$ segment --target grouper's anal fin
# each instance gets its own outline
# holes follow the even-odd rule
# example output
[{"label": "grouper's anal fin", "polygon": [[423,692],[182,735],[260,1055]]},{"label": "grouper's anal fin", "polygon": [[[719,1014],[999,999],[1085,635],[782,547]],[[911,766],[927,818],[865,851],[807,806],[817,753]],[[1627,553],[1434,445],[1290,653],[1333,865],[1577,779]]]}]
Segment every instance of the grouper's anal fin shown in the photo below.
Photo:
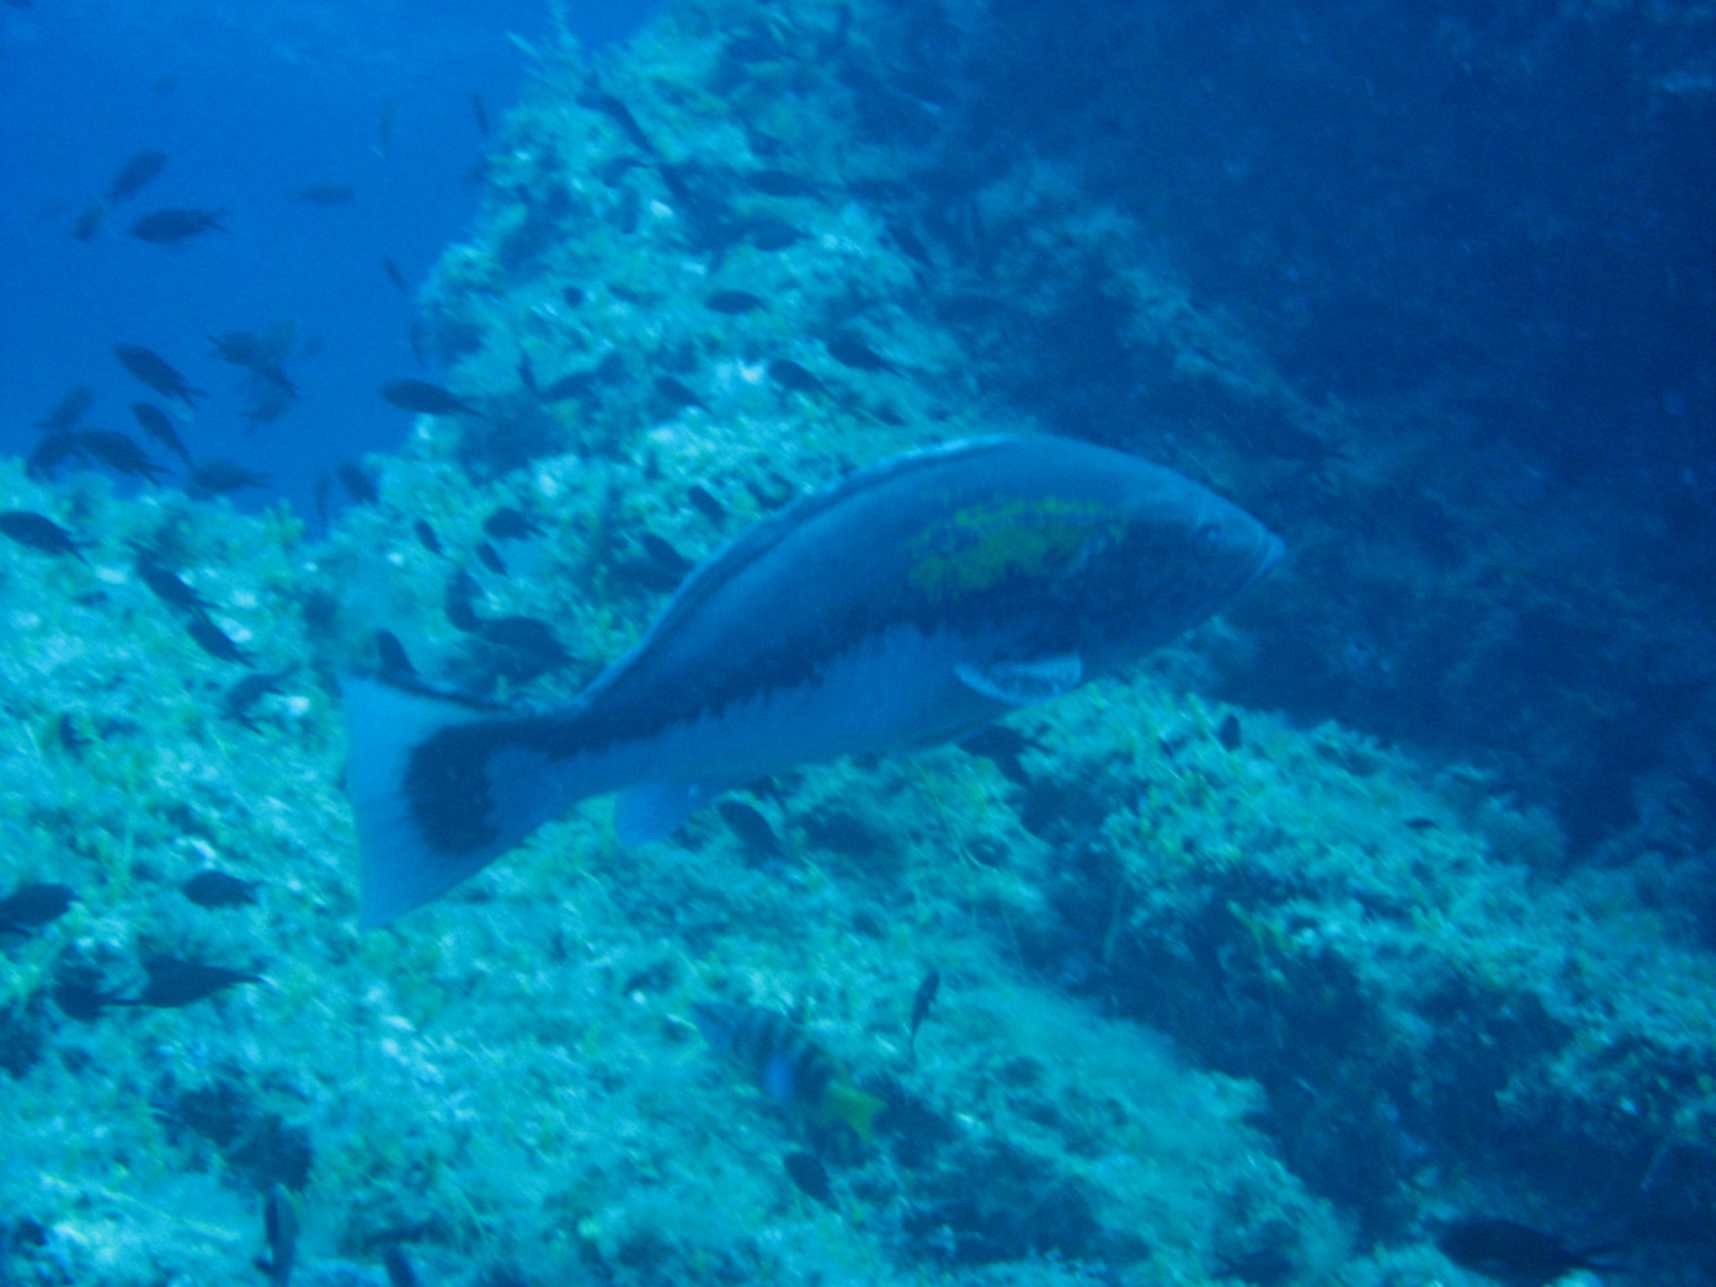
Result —
[{"label": "grouper's anal fin", "polygon": [[1059,654],[1021,661],[1000,661],[982,665],[962,664],[954,668],[956,677],[967,687],[985,697],[1013,706],[1024,706],[1058,697],[1077,688],[1084,678],[1083,660],[1076,654]]},{"label": "grouper's anal fin", "polygon": [[670,783],[643,783],[623,791],[616,800],[614,820],[616,836],[621,845],[628,847],[665,839],[678,829],[688,817],[717,793],[696,784]]}]

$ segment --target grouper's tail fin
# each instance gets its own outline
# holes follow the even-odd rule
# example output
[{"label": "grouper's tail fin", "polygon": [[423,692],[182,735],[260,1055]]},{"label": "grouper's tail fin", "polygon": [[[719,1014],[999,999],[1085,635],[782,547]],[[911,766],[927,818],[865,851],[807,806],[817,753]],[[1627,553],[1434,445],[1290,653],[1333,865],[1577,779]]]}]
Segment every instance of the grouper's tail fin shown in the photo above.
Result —
[{"label": "grouper's tail fin", "polygon": [[421,689],[406,688],[369,678],[347,677],[342,684],[348,736],[347,793],[352,803],[362,862],[360,923],[365,927],[382,926],[453,888],[528,835],[545,817],[540,803],[556,795],[548,783],[533,781],[530,766],[507,762],[516,731],[530,722]]}]

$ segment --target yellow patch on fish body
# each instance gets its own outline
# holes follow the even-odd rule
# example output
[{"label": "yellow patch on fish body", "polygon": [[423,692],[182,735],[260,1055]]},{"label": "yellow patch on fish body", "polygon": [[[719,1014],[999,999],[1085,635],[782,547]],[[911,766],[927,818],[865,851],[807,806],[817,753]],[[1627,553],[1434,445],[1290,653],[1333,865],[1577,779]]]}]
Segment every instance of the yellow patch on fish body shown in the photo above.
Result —
[{"label": "yellow patch on fish body", "polygon": [[910,582],[932,602],[979,593],[1015,577],[1040,580],[1077,570],[1099,542],[1119,540],[1124,531],[1124,516],[1101,503],[1044,497],[966,506],[940,518],[913,539]]}]

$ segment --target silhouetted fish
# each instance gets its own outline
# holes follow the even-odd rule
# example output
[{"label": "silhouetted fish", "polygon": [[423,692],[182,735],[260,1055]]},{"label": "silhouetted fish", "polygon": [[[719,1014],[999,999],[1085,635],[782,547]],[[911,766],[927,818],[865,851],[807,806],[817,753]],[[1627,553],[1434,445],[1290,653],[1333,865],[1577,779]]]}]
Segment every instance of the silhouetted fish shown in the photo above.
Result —
[{"label": "silhouetted fish", "polygon": [[850,332],[842,332],[828,338],[824,343],[830,354],[837,361],[850,368],[870,372],[886,372],[903,375],[902,368],[876,351],[860,338]]},{"label": "silhouetted fish", "polygon": [[131,225],[130,232],[135,238],[155,244],[171,244],[212,231],[225,231],[222,221],[226,212],[222,210],[183,208],[169,208],[155,211],[140,218]]},{"label": "silhouetted fish", "polygon": [[262,982],[261,976],[248,972],[183,960],[164,955],[154,955],[141,962],[148,979],[144,990],[135,997],[109,999],[109,1005],[157,1008],[176,1008],[192,1004],[238,984]]},{"label": "silhouetted fish", "polygon": [[254,731],[256,727],[250,718],[250,710],[265,696],[280,692],[279,684],[297,669],[294,664],[277,671],[253,673],[241,679],[228,688],[223,699],[223,713],[245,727]]},{"label": "silhouetted fish", "polygon": [[827,385],[805,367],[794,361],[782,358],[773,360],[769,365],[769,373],[772,379],[786,388],[796,392],[828,395],[830,391]]},{"label": "silhouetted fish", "polygon": [[383,384],[379,390],[380,396],[394,406],[412,412],[438,415],[457,414],[482,415],[478,409],[437,385],[414,379],[399,379]]},{"label": "silhouetted fish", "polygon": [[1616,1267],[1597,1258],[1615,1249],[1615,1244],[1595,1246],[1583,1251],[1575,1251],[1550,1234],[1512,1221],[1486,1218],[1469,1218],[1452,1221],[1436,1234],[1437,1246],[1454,1262],[1516,1287],[1540,1287],[1563,1277],[1576,1269],[1612,1270]]},{"label": "silhouetted fish", "polygon": [[204,461],[193,469],[188,480],[187,491],[189,495],[201,499],[230,494],[241,489],[264,487],[269,483],[268,476],[251,470],[231,460],[212,458]]},{"label": "silhouetted fish", "polygon": [[296,1256],[296,1245],[299,1234],[299,1221],[296,1206],[290,1195],[282,1185],[277,1183],[270,1186],[264,1202],[264,1231],[267,1251],[265,1256],[258,1258],[257,1268],[269,1276],[270,1287],[290,1287]]},{"label": "silhouetted fish", "polygon": [[693,1022],[714,1049],[746,1070],[768,1097],[783,1108],[803,1114],[816,1124],[844,1123],[863,1139],[870,1139],[872,1121],[884,1106],[882,1101],[841,1081],[834,1061],[781,1014],[760,1007],[726,1003],[700,1003],[692,1006]]},{"label": "silhouetted fish", "polygon": [[657,148],[643,130],[627,106],[612,94],[598,88],[592,88],[579,94],[576,101],[582,106],[595,110],[607,116],[616,123],[631,141],[642,150],[652,155],[659,155]]},{"label": "silhouetted fish", "polygon": [[34,426],[50,433],[70,429],[78,423],[93,403],[94,395],[88,385],[79,384],[71,387],[43,417],[34,422]]},{"label": "silhouetted fish", "polygon": [[767,195],[781,197],[800,197],[814,195],[822,186],[807,178],[778,169],[764,169],[750,172],[742,176],[742,181],[753,190]]},{"label": "silhouetted fish", "polygon": [[119,344],[114,346],[115,355],[129,373],[162,396],[181,400],[193,408],[195,397],[206,396],[206,390],[189,386],[182,375],[156,353],[140,345]]},{"label": "silhouetted fish", "polygon": [[491,128],[489,114],[483,97],[478,93],[473,92],[470,97],[473,118],[480,135],[486,138],[490,133]]},{"label": "silhouetted fish", "polygon": [[210,868],[198,872],[181,884],[180,888],[187,899],[199,906],[210,909],[218,909],[255,904],[260,882],[243,880],[221,871]]},{"label": "silhouetted fish", "polygon": [[713,293],[706,297],[705,306],[713,311],[730,315],[737,315],[761,310],[767,307],[766,302],[760,297],[745,291],[735,290],[721,290]]},{"label": "silhouetted fish", "polygon": [[186,628],[193,641],[207,653],[217,659],[246,666],[252,665],[249,655],[206,616],[198,615],[190,618]]},{"label": "silhouetted fish", "polygon": [[661,400],[675,410],[695,407],[709,413],[710,408],[697,394],[681,381],[674,377],[663,375],[655,378],[654,387]]},{"label": "silhouetted fish", "polygon": [[380,494],[375,481],[357,462],[348,461],[342,463],[336,471],[343,487],[354,502],[360,504],[374,504],[379,500]]},{"label": "silhouetted fish", "polygon": [[188,469],[192,464],[191,456],[179,437],[169,417],[157,407],[143,402],[130,403],[130,409],[141,428],[158,442],[177,454]]},{"label": "silhouetted fish", "polygon": [[544,530],[540,524],[522,511],[514,507],[500,507],[490,513],[483,521],[482,528],[485,533],[497,539],[522,540],[541,535]]},{"label": "silhouetted fish", "polygon": [[64,915],[76,898],[74,891],[64,884],[40,882],[21,885],[0,901],[0,931],[24,934],[31,933]]},{"label": "silhouetted fish", "polygon": [[139,578],[151,592],[172,608],[194,614],[204,614],[211,606],[189,584],[159,561],[158,555],[140,547],[134,566]]},{"label": "silhouetted fish", "polygon": [[69,460],[82,458],[83,453],[76,432],[57,431],[48,434],[41,438],[25,459],[26,474],[32,479],[41,480],[50,478],[59,467]]},{"label": "silhouetted fish", "polygon": [[815,1156],[807,1152],[798,1151],[783,1156],[783,1168],[796,1187],[816,1201],[832,1209],[835,1205],[831,1184],[826,1168]]},{"label": "silhouetted fish", "polygon": [[413,530],[420,543],[430,553],[437,556],[442,556],[444,552],[441,544],[431,525],[424,519],[418,518],[413,521]]},{"label": "silhouetted fish", "polygon": [[143,478],[151,484],[156,483],[167,471],[149,458],[133,439],[122,433],[103,430],[83,430],[76,433],[79,448],[83,455],[118,473]]},{"label": "silhouetted fish", "polygon": [[931,1010],[940,988],[941,978],[938,970],[932,968],[925,975],[915,993],[910,1017],[908,1047],[910,1053],[915,1057],[915,1039],[919,1029]]},{"label": "silhouetted fish", "polygon": [[381,263],[384,274],[402,293],[410,294],[410,287],[405,277],[395,262],[389,257],[384,256]]},{"label": "silhouetted fish", "polygon": [[108,206],[98,201],[85,207],[74,219],[70,228],[70,234],[74,239],[84,242],[88,242],[98,235],[105,221]]},{"label": "silhouetted fish", "polygon": [[0,532],[15,542],[48,554],[57,556],[71,554],[81,562],[87,562],[79,550],[78,545],[67,531],[43,515],[27,511],[0,511]]},{"label": "silhouetted fish", "polygon": [[133,195],[155,179],[164,169],[168,159],[164,152],[156,150],[143,150],[132,156],[115,175],[108,190],[108,201],[112,204],[117,204]]}]

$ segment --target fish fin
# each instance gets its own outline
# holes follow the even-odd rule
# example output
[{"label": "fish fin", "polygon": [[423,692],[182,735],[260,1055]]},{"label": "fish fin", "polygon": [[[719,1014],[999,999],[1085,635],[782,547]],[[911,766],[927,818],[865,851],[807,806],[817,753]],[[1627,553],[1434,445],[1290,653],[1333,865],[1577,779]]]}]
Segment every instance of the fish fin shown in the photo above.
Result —
[{"label": "fish fin", "polygon": [[1076,688],[1084,678],[1082,660],[1077,654],[1058,654],[1022,661],[999,661],[981,667],[963,663],[955,667],[956,677],[969,688],[981,695],[1013,706],[1023,706],[1060,696]]},{"label": "fish fin", "polygon": [[690,815],[708,799],[711,793],[695,784],[670,783],[643,783],[623,791],[616,800],[614,819],[617,837],[622,845],[629,847],[665,839],[680,827]]},{"label": "fish fin", "polygon": [[822,1117],[845,1123],[863,1141],[867,1143],[872,1139],[874,1118],[886,1107],[884,1100],[839,1082],[827,1086],[819,1106]]},{"label": "fish fin", "polygon": [[[481,728],[486,721],[482,708],[422,689],[409,689],[372,679],[347,677],[342,685],[348,736],[347,793],[352,805],[362,861],[360,925],[367,928],[385,925],[452,888],[519,841],[544,818],[518,803],[537,779],[530,765],[509,765],[505,783],[492,762],[507,748],[502,740],[492,746],[455,744],[439,755],[428,744],[460,728]],[[417,757],[427,750],[438,757],[433,766],[434,799],[425,801],[423,787],[412,793],[411,776],[424,768]],[[438,834],[437,818],[461,822],[462,836]]]}]

